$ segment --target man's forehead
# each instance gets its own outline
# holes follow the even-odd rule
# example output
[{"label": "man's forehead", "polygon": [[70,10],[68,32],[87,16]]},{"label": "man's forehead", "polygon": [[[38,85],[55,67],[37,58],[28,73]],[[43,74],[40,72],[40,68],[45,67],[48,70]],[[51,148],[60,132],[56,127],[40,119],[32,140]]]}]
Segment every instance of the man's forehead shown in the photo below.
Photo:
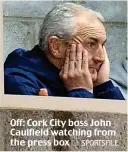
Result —
[{"label": "man's forehead", "polygon": [[106,34],[105,27],[103,25],[99,24],[100,25],[93,23],[89,24],[85,23],[84,25],[84,23],[82,24],[77,26],[77,31],[79,32],[90,31],[91,33],[92,30],[96,32],[100,32]]},{"label": "man's forehead", "polygon": [[97,36],[104,37],[105,37],[106,40],[106,33],[105,28],[101,22],[97,19],[98,20],[96,20],[92,22],[83,21],[78,23],[77,26],[77,34],[79,34],[85,36],[85,37],[90,35],[91,37],[94,36],[99,37]]}]

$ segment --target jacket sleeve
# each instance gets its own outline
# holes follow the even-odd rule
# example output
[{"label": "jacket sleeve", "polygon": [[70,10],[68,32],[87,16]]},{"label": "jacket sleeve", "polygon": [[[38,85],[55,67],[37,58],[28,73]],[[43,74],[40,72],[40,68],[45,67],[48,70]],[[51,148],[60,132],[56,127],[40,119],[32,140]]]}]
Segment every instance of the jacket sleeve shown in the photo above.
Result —
[{"label": "jacket sleeve", "polygon": [[5,83],[4,81],[5,94],[9,94],[20,95],[37,95],[39,94],[39,90],[31,80],[24,77],[23,77],[16,75],[18,76],[10,75],[5,75],[4,78]]},{"label": "jacket sleeve", "polygon": [[93,90],[94,96],[95,98],[108,99],[123,100],[125,100],[121,92],[118,87],[115,87],[112,82],[111,80],[108,81],[94,88],[94,92]]},{"label": "jacket sleeve", "polygon": [[90,92],[84,89],[75,89],[68,92],[68,97],[72,97],[83,98],[93,98],[93,94]]}]

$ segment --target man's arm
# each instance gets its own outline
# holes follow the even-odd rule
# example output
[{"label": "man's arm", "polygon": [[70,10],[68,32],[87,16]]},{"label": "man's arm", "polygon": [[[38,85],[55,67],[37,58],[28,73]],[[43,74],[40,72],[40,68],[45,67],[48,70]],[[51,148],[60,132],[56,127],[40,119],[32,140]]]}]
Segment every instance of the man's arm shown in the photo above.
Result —
[{"label": "man's arm", "polygon": [[95,87],[94,90],[94,96],[95,98],[108,99],[124,100],[125,100],[121,92],[118,87],[115,87],[112,82],[111,80],[108,81]]}]

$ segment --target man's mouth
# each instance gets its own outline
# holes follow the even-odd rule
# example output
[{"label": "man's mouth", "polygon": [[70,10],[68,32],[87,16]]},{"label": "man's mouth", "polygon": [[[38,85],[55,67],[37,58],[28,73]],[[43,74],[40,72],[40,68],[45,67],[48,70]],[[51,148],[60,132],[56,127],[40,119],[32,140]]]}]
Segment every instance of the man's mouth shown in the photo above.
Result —
[{"label": "man's mouth", "polygon": [[94,70],[99,71],[99,67],[89,67],[89,69],[93,70],[96,69]]}]

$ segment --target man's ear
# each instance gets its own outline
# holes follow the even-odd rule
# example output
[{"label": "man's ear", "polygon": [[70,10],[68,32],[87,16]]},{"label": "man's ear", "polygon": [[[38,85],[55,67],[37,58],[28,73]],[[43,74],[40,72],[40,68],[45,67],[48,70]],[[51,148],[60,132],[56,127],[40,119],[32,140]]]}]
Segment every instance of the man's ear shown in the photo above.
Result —
[{"label": "man's ear", "polygon": [[56,36],[52,36],[48,39],[49,49],[49,50],[54,57],[59,59],[60,57],[61,59],[60,46],[60,39]]}]

